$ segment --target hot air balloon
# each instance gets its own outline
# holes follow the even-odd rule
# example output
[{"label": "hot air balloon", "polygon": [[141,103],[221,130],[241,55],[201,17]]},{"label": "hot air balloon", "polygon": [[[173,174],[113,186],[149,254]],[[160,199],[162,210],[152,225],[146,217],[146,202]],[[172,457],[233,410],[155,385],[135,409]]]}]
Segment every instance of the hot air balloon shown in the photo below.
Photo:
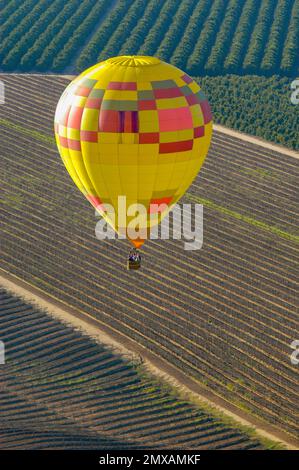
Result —
[{"label": "hot air balloon", "polygon": [[[128,268],[137,269],[140,265],[140,256],[137,249],[141,247],[153,227],[161,221],[185,192],[199,171],[207,154],[212,134],[212,116],[208,102],[199,85],[183,71],[154,57],[142,56],[121,56],[108,59],[86,70],[70,83],[59,100],[55,116],[55,136],[59,152],[68,172],[79,189],[116,232],[127,235],[134,247],[128,261]],[[146,236],[131,237],[128,228],[135,214],[129,213],[119,218],[119,195],[126,197],[127,206],[141,204],[147,209],[140,228]],[[114,208],[115,217],[111,217],[108,207]]]}]

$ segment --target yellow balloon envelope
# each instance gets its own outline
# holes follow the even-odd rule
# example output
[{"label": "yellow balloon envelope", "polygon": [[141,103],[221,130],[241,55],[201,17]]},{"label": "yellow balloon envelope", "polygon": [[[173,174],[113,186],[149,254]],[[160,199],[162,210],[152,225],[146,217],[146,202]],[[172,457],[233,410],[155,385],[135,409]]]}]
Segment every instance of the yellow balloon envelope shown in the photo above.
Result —
[{"label": "yellow balloon envelope", "polygon": [[[212,134],[212,118],[210,108],[207,100],[197,83],[181,70],[154,57],[140,56],[122,56],[109,59],[90,68],[77,77],[66,89],[58,103],[55,118],[55,133],[58,149],[65,165],[74,182],[91,203],[118,233],[126,233],[134,214],[118,217],[119,196],[125,196],[127,208],[132,204],[142,204],[146,209],[147,215],[144,220],[144,228],[148,234],[153,226],[161,221],[185,192],[199,171],[207,154]],[[137,247],[141,246],[144,239],[139,237],[131,242]],[[107,207],[114,207],[115,218],[111,217]]]}]

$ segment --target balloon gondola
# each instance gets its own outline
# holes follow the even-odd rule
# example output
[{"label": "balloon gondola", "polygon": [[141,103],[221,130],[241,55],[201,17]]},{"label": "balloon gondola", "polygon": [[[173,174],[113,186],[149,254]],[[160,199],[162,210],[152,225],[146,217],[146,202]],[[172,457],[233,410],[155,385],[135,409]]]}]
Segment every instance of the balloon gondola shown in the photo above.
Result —
[{"label": "balloon gondola", "polygon": [[[60,155],[75,184],[105,220],[118,233],[124,233],[136,249],[140,248],[147,237],[132,238],[127,230],[133,217],[132,213],[127,213],[124,218],[119,218],[118,196],[122,195],[126,197],[127,207],[137,204],[144,204],[146,216],[140,227],[148,234],[155,225],[159,224],[185,192],[199,171],[207,154],[212,134],[212,116],[208,102],[199,85],[183,71],[154,57],[142,56],[121,56],[108,59],[88,69],[70,83],[59,100],[55,116],[55,136]],[[107,206],[114,208],[115,218],[110,216]]]},{"label": "balloon gondola", "polygon": [[127,269],[130,270],[136,270],[140,268],[141,266],[141,256],[139,252],[136,248],[132,248],[130,251],[129,256],[127,262]]}]

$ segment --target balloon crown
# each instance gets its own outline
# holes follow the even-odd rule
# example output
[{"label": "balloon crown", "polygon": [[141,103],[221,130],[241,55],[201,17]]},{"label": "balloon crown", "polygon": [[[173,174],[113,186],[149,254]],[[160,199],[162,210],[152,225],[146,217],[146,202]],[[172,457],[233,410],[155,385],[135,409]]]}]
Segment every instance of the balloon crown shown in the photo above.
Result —
[{"label": "balloon crown", "polygon": [[135,55],[123,55],[125,56],[120,56],[111,58],[106,61],[108,63],[115,65],[130,67],[134,67],[151,66],[159,64],[161,62],[158,58],[149,56]]}]

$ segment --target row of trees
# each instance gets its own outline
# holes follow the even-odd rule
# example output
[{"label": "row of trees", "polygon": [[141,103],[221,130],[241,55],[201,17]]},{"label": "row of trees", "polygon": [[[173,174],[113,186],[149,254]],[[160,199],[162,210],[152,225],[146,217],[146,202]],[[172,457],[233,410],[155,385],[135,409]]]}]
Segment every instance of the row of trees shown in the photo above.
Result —
[{"label": "row of trees", "polygon": [[221,72],[223,69],[223,63],[230,49],[231,44],[244,4],[246,0],[231,0],[228,5],[224,19],[222,22],[221,27],[217,36],[214,46],[213,46],[206,65],[206,70],[213,73],[217,72]]},{"label": "row of trees", "polygon": [[139,49],[139,54],[144,55],[154,55],[166,34],[169,24],[169,18],[175,18],[181,1],[179,0],[171,0],[173,1],[166,0],[163,7],[160,12],[159,16],[157,17],[155,22],[153,23],[152,27],[140,48]]},{"label": "row of trees", "polygon": [[53,1],[49,0],[41,0],[36,6],[12,32],[12,34],[3,41],[0,47],[0,57],[4,56],[2,65],[5,70],[13,70],[18,69],[22,58],[35,43],[44,29],[45,25],[53,21],[61,9],[61,1],[57,0]]},{"label": "row of trees", "polygon": [[68,18],[72,17],[72,16],[80,4],[80,0],[73,0],[72,2],[68,2],[63,9],[40,35],[33,45],[22,58],[20,64],[22,68],[27,69],[32,68],[47,47],[50,42],[56,37],[59,32],[63,27]]},{"label": "row of trees", "polygon": [[[98,52],[97,61],[104,60],[109,57],[113,57],[118,55],[121,48],[125,41],[128,39],[132,32],[144,15],[148,2],[148,0],[135,0],[134,2],[124,16],[121,22],[113,27],[113,28],[110,32],[110,36],[107,43],[105,44],[104,48],[99,49]],[[126,54],[130,54],[130,50],[127,50]]]},{"label": "row of trees", "polygon": [[66,2],[59,0],[10,0],[2,9],[2,27],[0,33],[0,60],[2,70],[45,71],[80,71],[95,63],[108,57],[123,54],[155,55],[185,70],[192,75],[206,74],[217,75],[226,73],[272,75],[276,73],[293,76],[298,72],[299,0],[213,0],[117,0],[113,2],[109,0],[73,0]]},{"label": "row of trees", "polygon": [[192,53],[195,44],[198,37],[199,32],[202,28],[208,16],[211,6],[211,0],[203,0],[200,2],[198,2],[189,20],[183,36],[181,40],[177,45],[175,49],[171,59],[172,63],[178,67],[185,69],[186,65],[188,59]]},{"label": "row of trees", "polygon": [[[70,20],[66,23],[64,28],[60,33],[65,39],[62,49],[59,52],[55,57],[53,63],[53,70],[58,72],[65,69],[67,67],[72,63],[73,59],[82,47],[82,38],[85,38],[91,35],[93,30],[96,28],[100,18],[102,18],[106,13],[110,6],[110,0],[97,0],[95,3],[94,0],[90,0],[83,2],[72,21]],[[73,28],[73,33],[69,35],[68,31]],[[44,61],[48,55],[45,54]]]},{"label": "row of trees", "polygon": [[251,75],[241,77],[234,75],[227,75],[218,77],[204,76],[196,79],[209,99],[212,109],[215,122],[250,134],[255,135],[288,147],[299,150],[299,144],[297,126],[299,119],[299,106],[292,105],[290,99],[291,95],[290,78],[277,76],[267,77]]},{"label": "row of trees", "polygon": [[142,17],[135,27],[130,35],[120,48],[119,54],[121,55],[130,53],[131,54],[137,54],[141,45],[143,44],[149,32],[153,26],[153,19],[159,17],[159,14],[162,9],[165,2],[164,0],[149,0],[146,8]]},{"label": "row of trees", "polygon": [[51,3],[51,0],[42,0],[36,4],[33,0],[26,0],[2,25],[0,31],[0,61],[2,61],[9,52],[13,52],[17,47],[22,38],[42,13],[48,8]]},{"label": "row of trees", "polygon": [[290,20],[290,16],[292,11],[292,7],[294,2],[293,0],[279,0],[276,7],[270,33],[268,38],[268,42],[266,47],[264,56],[261,65],[261,69],[262,73],[274,74],[279,68],[284,44],[288,29],[288,25]]},{"label": "row of trees", "polygon": [[182,37],[185,31],[195,6],[196,6],[197,0],[191,0],[188,2],[182,2],[179,8],[173,17],[172,21],[161,42],[157,50],[156,55],[166,61],[170,61],[172,55],[178,43],[180,43]]},{"label": "row of trees", "polygon": [[298,72],[299,43],[298,39],[299,37],[299,0],[295,0],[292,11],[291,15],[291,19],[288,28],[288,32],[283,51],[282,57],[281,68],[282,72],[288,75],[299,73]]},{"label": "row of trees", "polygon": [[262,59],[264,54],[265,48],[273,20],[274,13],[276,4],[273,0],[264,0],[261,5],[260,11],[252,34],[249,41],[248,48],[243,64],[243,68],[246,73],[258,73]]},{"label": "row of trees", "polygon": [[258,14],[260,5],[260,0],[250,0],[246,1],[236,30],[232,40],[230,49],[225,61],[224,66],[225,71],[232,73],[236,73],[243,68],[242,67],[243,62],[248,46],[250,39]]},{"label": "row of trees", "polygon": [[1,18],[0,41],[9,34],[22,19],[34,6],[34,0],[25,1],[19,0],[11,0],[8,2],[2,0],[2,5],[0,6]]},{"label": "row of trees", "polygon": [[126,15],[128,11],[134,0],[118,0],[115,6],[111,12],[101,24],[85,47],[81,51],[79,56],[76,62],[76,66],[79,71],[83,70],[92,64],[96,63],[99,52],[103,49],[109,40],[115,29],[116,25],[118,25]]},{"label": "row of trees", "polygon": [[228,3],[224,0],[214,0],[210,13],[208,17],[204,23],[203,28],[199,33],[199,36],[192,53],[189,58],[187,64],[187,71],[192,74],[201,74],[204,69],[204,66],[207,61],[209,57],[210,52],[215,40],[217,34],[220,28],[222,22],[225,16],[225,10]]},{"label": "row of trees", "polygon": [[[41,52],[36,61],[36,66],[38,70],[43,71],[53,68],[52,67],[54,60],[59,60],[64,53],[65,45],[70,46],[69,40],[72,36],[72,42],[76,44],[75,37],[78,33],[78,29],[83,27],[82,19],[83,15],[86,15],[88,11],[92,11],[96,0],[87,0],[76,9],[74,14],[66,19],[65,19],[62,27],[58,32]],[[46,40],[48,34],[45,34],[40,37],[40,41]],[[36,43],[35,53],[38,54],[38,50],[40,50],[38,43]]]}]

